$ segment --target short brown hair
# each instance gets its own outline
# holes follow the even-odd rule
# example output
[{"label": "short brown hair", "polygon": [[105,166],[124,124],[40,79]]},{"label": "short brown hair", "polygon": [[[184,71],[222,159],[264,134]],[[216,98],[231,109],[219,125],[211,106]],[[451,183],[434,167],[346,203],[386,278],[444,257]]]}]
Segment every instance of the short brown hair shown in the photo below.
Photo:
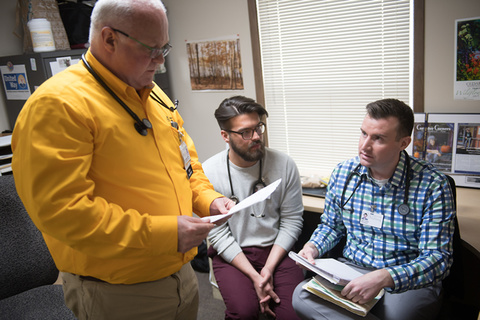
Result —
[{"label": "short brown hair", "polygon": [[261,105],[254,100],[250,98],[243,96],[235,96],[225,99],[221,102],[219,107],[215,111],[215,117],[219,125],[222,130],[230,130],[229,123],[228,123],[230,119],[237,116],[242,114],[257,113],[261,119],[264,115],[268,117],[268,113],[266,109]]},{"label": "short brown hair", "polygon": [[366,107],[368,115],[373,119],[384,119],[390,117],[394,117],[398,119],[399,125],[397,135],[397,139],[407,136],[411,136],[414,124],[414,115],[412,109],[406,104],[402,101],[395,99],[383,99],[368,104]]}]

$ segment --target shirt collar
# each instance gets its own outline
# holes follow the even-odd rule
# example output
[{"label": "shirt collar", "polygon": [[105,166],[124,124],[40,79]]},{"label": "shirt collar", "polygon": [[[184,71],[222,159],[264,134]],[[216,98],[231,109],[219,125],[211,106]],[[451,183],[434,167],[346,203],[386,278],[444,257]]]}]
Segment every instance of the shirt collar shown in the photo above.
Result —
[{"label": "shirt collar", "polygon": [[390,180],[391,184],[395,186],[395,187],[399,187],[403,184],[401,183],[406,181],[405,177],[407,173],[406,172],[406,159],[407,161],[406,153],[402,151],[400,154],[400,158],[393,175],[391,179]]},{"label": "shirt collar", "polygon": [[[404,177],[406,174],[406,168],[405,163],[406,165],[406,159],[405,152],[401,151],[399,161],[396,167],[393,175],[389,180],[389,181],[386,186],[390,184],[396,187],[400,187],[405,180]],[[370,181],[374,181],[373,180],[367,167],[360,165],[359,169],[357,171],[360,176],[365,175]]]},{"label": "shirt collar", "polygon": [[[120,97],[124,99],[133,95],[138,95],[136,90],[132,87],[123,81],[98,61],[89,49],[86,54],[86,59],[91,66],[101,79]],[[140,99],[143,101],[149,97],[150,93],[154,87],[153,82],[152,85],[148,87],[141,89],[139,93]]]}]

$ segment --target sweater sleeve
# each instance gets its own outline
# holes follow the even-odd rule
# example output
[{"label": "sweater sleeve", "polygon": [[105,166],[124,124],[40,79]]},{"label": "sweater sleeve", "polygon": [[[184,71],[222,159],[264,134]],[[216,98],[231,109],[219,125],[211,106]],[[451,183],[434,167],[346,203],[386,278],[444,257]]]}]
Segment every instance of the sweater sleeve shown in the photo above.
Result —
[{"label": "sweater sleeve", "polygon": [[303,225],[303,207],[301,183],[300,176],[296,165],[292,159],[288,156],[286,169],[287,171],[286,178],[282,186],[283,187],[280,208],[280,217],[279,232],[274,242],[288,252],[293,246],[301,233]]}]

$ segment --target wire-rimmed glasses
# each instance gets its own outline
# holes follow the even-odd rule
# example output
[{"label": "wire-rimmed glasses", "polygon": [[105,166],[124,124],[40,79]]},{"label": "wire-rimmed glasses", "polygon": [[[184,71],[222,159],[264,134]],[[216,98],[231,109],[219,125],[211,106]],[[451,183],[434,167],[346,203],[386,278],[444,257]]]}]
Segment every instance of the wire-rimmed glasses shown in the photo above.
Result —
[{"label": "wire-rimmed glasses", "polygon": [[163,57],[166,57],[170,51],[172,47],[173,46],[169,43],[165,44],[163,47],[159,48],[154,48],[147,45],[132,37],[126,33],[120,30],[113,28],[111,28],[112,30],[121,34],[133,40],[146,48],[150,50],[150,58],[153,59],[157,58],[161,55],[163,55]]}]

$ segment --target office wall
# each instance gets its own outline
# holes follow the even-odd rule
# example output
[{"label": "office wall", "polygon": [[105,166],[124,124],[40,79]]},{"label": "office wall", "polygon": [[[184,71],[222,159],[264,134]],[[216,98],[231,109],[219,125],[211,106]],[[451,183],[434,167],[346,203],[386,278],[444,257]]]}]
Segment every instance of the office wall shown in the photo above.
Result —
[{"label": "office wall", "polygon": [[425,7],[425,111],[430,112],[449,113],[447,112],[470,113],[480,113],[480,100],[454,100],[455,32],[455,20],[467,18],[480,17],[480,0],[425,0]]},{"label": "office wall", "polygon": [[[167,68],[170,75],[171,84],[173,91],[173,99],[179,99],[179,110],[185,122],[185,128],[194,140],[201,162],[214,154],[225,148],[225,143],[221,137],[219,128],[214,116],[214,111],[222,100],[233,95],[243,95],[255,98],[254,77],[247,0],[204,0],[200,1],[182,0],[163,0],[167,8],[170,27],[170,41],[173,46],[172,51],[167,58]],[[185,41],[195,41],[220,39],[237,34],[240,38],[240,43],[244,84],[244,90],[202,91],[195,91],[191,89],[186,47]]]},{"label": "office wall", "polygon": [[[1,29],[0,38],[0,56],[7,56],[21,54],[23,53],[23,40],[17,37],[13,34],[14,30],[23,30],[20,28],[16,28],[16,9],[17,1],[4,1],[2,4],[2,8],[0,11],[0,31]],[[5,97],[2,89],[0,91],[0,132],[9,129],[11,129],[7,118],[5,103]]]},{"label": "office wall", "polygon": [[[163,0],[167,7],[170,24],[170,38],[174,48],[167,60],[167,67],[171,77],[171,85],[173,89],[173,98],[179,99],[180,103],[179,109],[185,121],[185,126],[193,138],[202,161],[225,147],[213,115],[214,110],[224,98],[237,94],[255,97],[254,78],[248,15],[246,0],[204,0],[200,1],[180,0]],[[436,112],[480,113],[480,101],[453,100],[454,58],[454,19],[474,17],[480,16],[480,0],[425,0],[425,112]],[[243,73],[245,89],[237,91],[223,91],[205,92],[191,91],[185,40],[206,40],[220,38],[236,34],[240,34]],[[0,56],[22,53],[22,42],[12,34],[15,24],[15,1],[7,1],[0,12],[0,27],[2,31],[0,35]],[[9,129],[2,94],[0,105],[0,131]]]}]

